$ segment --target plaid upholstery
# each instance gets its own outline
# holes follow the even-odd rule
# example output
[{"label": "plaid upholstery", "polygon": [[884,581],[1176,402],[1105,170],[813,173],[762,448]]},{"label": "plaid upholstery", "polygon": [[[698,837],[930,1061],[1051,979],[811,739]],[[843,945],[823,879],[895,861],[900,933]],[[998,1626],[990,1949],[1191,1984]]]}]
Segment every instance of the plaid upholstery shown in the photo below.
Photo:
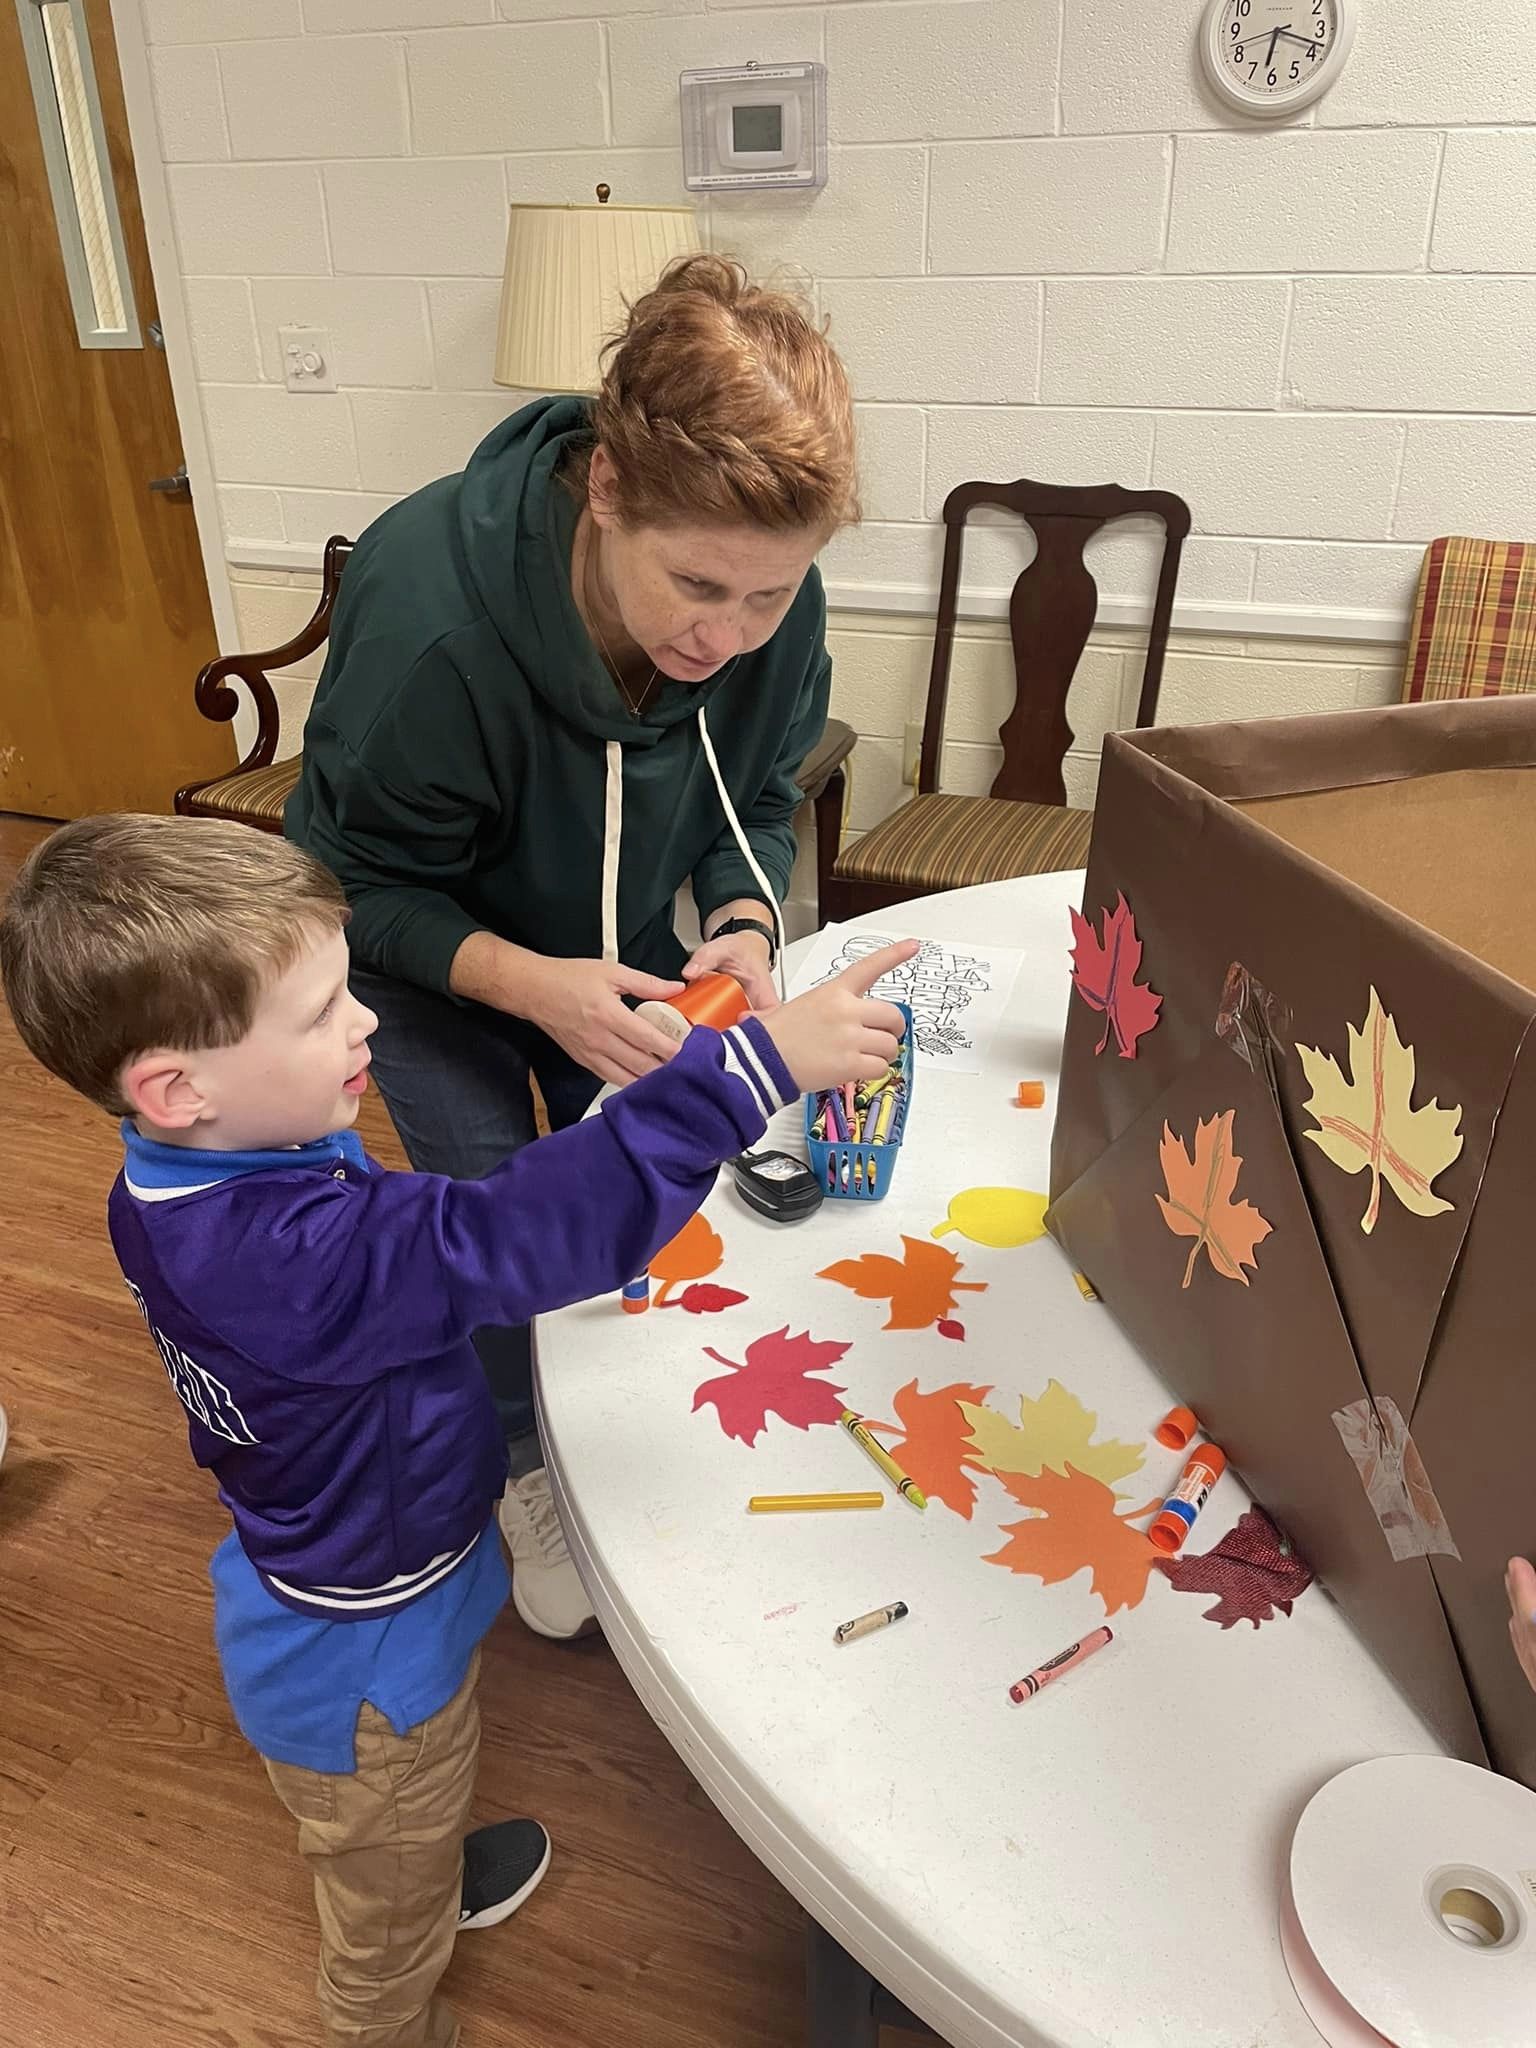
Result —
[{"label": "plaid upholstery", "polygon": [[856,841],[841,857],[835,870],[839,879],[910,888],[913,894],[952,889],[1011,877],[1073,869],[1085,865],[1093,821],[1092,813],[994,798],[938,793],[918,796]]},{"label": "plaid upholstery", "polygon": [[230,818],[273,832],[281,832],[285,803],[296,785],[302,763],[298,755],[264,768],[238,772],[197,787],[188,797],[187,814]]},{"label": "plaid upholstery", "polygon": [[1443,536],[1429,544],[1421,571],[1411,629],[1402,695],[1405,702],[1478,697],[1536,691],[1536,544]]}]

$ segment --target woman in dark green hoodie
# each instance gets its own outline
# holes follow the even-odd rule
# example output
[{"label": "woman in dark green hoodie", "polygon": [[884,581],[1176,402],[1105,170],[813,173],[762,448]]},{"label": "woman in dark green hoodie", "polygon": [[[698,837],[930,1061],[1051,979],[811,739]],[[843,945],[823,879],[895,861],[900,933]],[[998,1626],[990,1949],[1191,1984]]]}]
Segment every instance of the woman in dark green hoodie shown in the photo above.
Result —
[{"label": "woman in dark green hoodie", "polygon": [[[347,566],[286,829],[339,876],[351,904],[355,988],[380,1017],[373,1068],[415,1168],[474,1178],[535,1136],[531,1073],[557,1126],[581,1116],[601,1081],[623,1082],[660,1064],[671,1047],[625,1000],[676,993],[680,980],[717,967],[737,974],[759,1008],[769,1004],[794,851],[795,773],[823,731],[831,676],[816,553],[857,512],[851,397],[838,356],[793,299],[755,287],[719,256],[684,258],[633,309],[595,400],[541,399],[494,429],[462,473],[422,489],[381,517],[361,538]],[[502,1509],[519,1612],[539,1632],[566,1637],[591,1624],[591,1612],[563,1545],[534,1431],[528,1332],[482,1331],[478,1346],[508,1434],[513,1476]],[[673,931],[673,899],[690,880],[706,940],[688,956]]]}]

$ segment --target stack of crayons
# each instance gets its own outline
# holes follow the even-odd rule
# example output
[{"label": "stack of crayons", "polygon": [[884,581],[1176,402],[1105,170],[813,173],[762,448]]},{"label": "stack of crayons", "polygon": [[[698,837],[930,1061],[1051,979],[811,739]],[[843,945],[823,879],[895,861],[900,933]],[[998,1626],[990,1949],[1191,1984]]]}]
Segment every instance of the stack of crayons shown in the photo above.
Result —
[{"label": "stack of crayons", "polygon": [[[810,1127],[810,1136],[817,1142],[871,1147],[889,1144],[899,1129],[907,1084],[900,1056],[879,1079],[824,1092],[817,1097]],[[841,1170],[847,1187],[850,1174],[861,1192],[866,1169],[871,1193],[878,1189],[878,1160],[866,1153],[844,1158]],[[836,1190],[838,1169],[836,1161],[828,1160],[828,1187]]]}]

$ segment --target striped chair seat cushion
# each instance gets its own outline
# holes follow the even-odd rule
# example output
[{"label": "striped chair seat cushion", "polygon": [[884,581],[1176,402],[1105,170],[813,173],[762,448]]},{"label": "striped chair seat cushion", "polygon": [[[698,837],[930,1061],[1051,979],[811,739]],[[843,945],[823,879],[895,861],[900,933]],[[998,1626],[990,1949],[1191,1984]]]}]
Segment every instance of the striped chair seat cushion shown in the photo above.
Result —
[{"label": "striped chair seat cushion", "polygon": [[211,814],[253,823],[270,830],[281,828],[286,802],[297,783],[302,763],[299,756],[266,767],[239,772],[205,784],[197,790],[191,806],[193,813]]},{"label": "striped chair seat cushion", "polygon": [[938,891],[1018,876],[1071,869],[1086,864],[1093,813],[1001,799],[938,793],[918,796],[859,839],[840,857],[835,874],[844,879]]},{"label": "striped chair seat cushion", "polygon": [[1411,629],[1402,698],[1411,702],[1523,693],[1536,690],[1536,544],[1447,537],[1434,540],[1425,553]]}]

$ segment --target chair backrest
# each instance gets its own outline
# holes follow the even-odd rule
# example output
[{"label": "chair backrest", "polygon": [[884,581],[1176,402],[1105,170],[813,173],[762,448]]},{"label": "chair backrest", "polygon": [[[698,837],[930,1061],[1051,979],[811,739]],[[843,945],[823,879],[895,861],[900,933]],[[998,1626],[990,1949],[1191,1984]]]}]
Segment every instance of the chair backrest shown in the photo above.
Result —
[{"label": "chair backrest", "polygon": [[1065,803],[1062,763],[1074,736],[1066,715],[1067,694],[1097,614],[1098,590],[1084,557],[1088,541],[1107,524],[1132,515],[1150,515],[1162,522],[1163,543],[1136,723],[1149,726],[1155,717],[1182,546],[1192,524],[1188,505],[1172,492],[1104,486],[1061,486],[1021,479],[1012,483],[966,482],[956,487],[944,501],[945,553],[920,761],[919,791],[937,791],[956,620],[966,519],[981,506],[1005,509],[1023,519],[1034,532],[1038,551],[1014,584],[1009,610],[1016,679],[1015,703],[999,734],[1005,758],[991,789],[992,796],[1050,804]]},{"label": "chair backrest", "polygon": [[324,547],[321,594],[313,616],[295,637],[277,649],[224,655],[206,664],[197,677],[194,700],[201,715],[216,722],[227,722],[236,716],[241,700],[229,679],[236,678],[248,689],[257,713],[257,738],[235,772],[270,766],[274,762],[281,717],[267,671],[282,669],[304,658],[327,641],[341,576],[355,543],[343,536],[332,536]]},{"label": "chair backrest", "polygon": [[1405,703],[1536,691],[1536,543],[1490,541],[1465,537],[1439,537],[1429,544],[1422,564],[1409,639],[1402,694]]}]

